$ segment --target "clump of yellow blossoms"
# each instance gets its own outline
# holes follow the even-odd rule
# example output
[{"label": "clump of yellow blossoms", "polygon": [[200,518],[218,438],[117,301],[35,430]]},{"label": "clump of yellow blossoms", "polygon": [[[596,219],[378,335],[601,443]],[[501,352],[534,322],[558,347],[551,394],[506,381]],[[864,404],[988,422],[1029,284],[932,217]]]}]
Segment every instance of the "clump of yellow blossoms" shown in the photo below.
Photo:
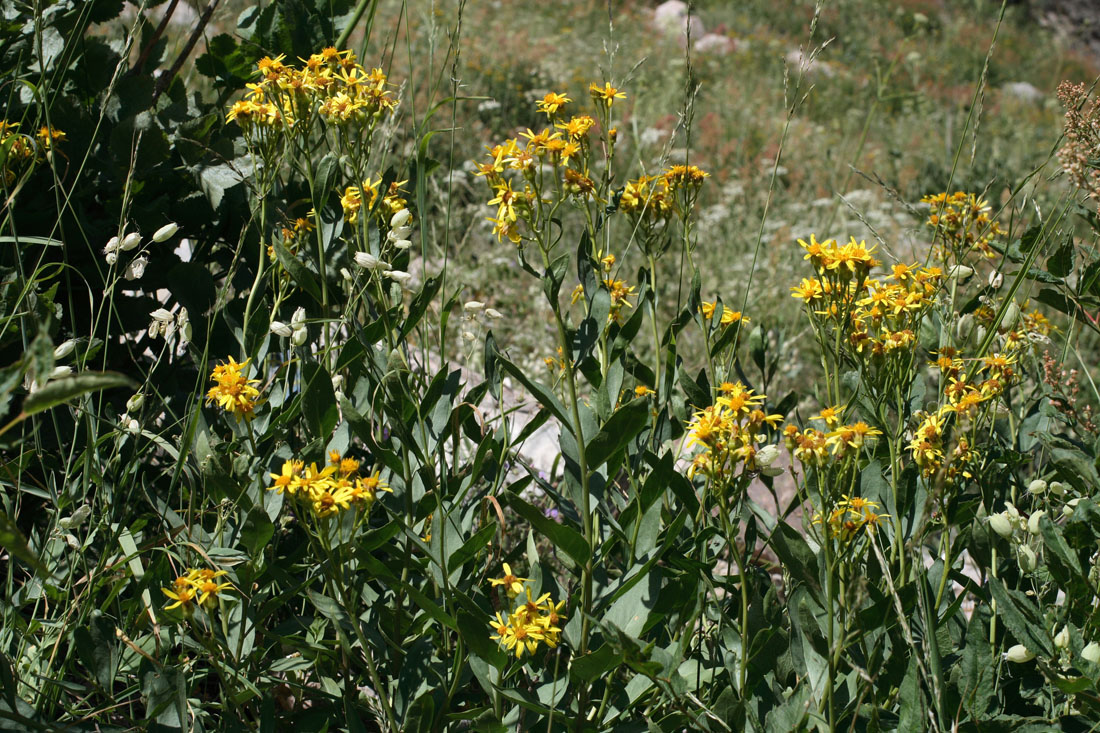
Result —
[{"label": "clump of yellow blossoms", "polygon": [[775,414],[769,415],[761,409],[766,395],[758,394],[738,382],[719,385],[720,394],[714,404],[696,412],[688,426],[689,437],[687,447],[698,445],[703,449],[694,458],[688,474],[690,478],[699,473],[721,485],[734,478],[738,465],[748,472],[768,467],[759,465],[760,444],[766,442],[768,429],[774,429],[782,419],[782,415]]},{"label": "clump of yellow blossoms", "polygon": [[273,482],[268,488],[286,494],[307,504],[317,518],[328,518],[353,507],[369,510],[378,497],[379,492],[393,492],[381,479],[378,471],[368,476],[359,476],[360,462],[332,450],[330,454],[330,464],[320,470],[315,462],[307,467],[303,461],[289,460],[284,462],[280,473],[269,474]]},{"label": "clump of yellow blossoms", "polygon": [[923,197],[920,202],[929,204],[931,209],[927,224],[937,232],[941,249],[936,253],[943,262],[951,262],[952,256],[957,264],[970,252],[975,251],[987,258],[992,258],[996,254],[991,245],[992,240],[1005,234],[1004,229],[988,215],[991,209],[987,201],[975,194],[960,191],[950,194],[945,192]]},{"label": "clump of yellow blossoms", "polygon": [[16,175],[26,165],[32,162],[44,162],[57,144],[66,141],[67,137],[66,133],[58,129],[43,125],[34,136],[18,133],[19,123],[0,118],[0,168],[3,172],[4,184],[9,185],[14,182]]},{"label": "clump of yellow blossoms", "polygon": [[162,592],[173,602],[166,606],[166,610],[181,608],[186,615],[192,613],[196,604],[210,610],[218,606],[219,593],[234,588],[230,582],[219,582],[219,578],[228,574],[226,570],[188,569],[184,575],[177,577],[170,588],[161,588]]},{"label": "clump of yellow blossoms", "polygon": [[[830,513],[827,526],[829,536],[846,543],[860,532],[870,532],[878,528],[884,519],[888,519],[889,515],[876,513],[879,506],[876,502],[860,497],[850,497],[845,494]],[[815,513],[812,522],[817,525],[824,524],[821,513]]]},{"label": "clump of yellow blossoms", "polygon": [[[743,316],[740,311],[734,311],[727,307],[723,306],[723,310],[720,319],[720,326],[725,327],[738,323],[747,324],[752,320],[746,316]],[[710,321],[714,316],[718,301],[701,303],[700,312],[705,320]]]},{"label": "clump of yellow blossoms", "polygon": [[401,187],[407,184],[407,180],[391,182],[383,198],[382,205],[376,210],[374,209],[382,179],[374,180],[367,178],[361,186],[350,186],[346,187],[340,199],[345,221],[353,225],[358,222],[359,213],[364,203],[363,198],[365,191],[367,211],[375,211],[376,218],[387,221],[395,214],[402,210],[407,208],[407,201],[403,196],[404,191]]},{"label": "clump of yellow blossoms", "polygon": [[234,415],[238,422],[241,418],[252,419],[259,395],[258,390],[252,386],[260,380],[249,380],[241,372],[247,366],[250,360],[238,363],[230,356],[229,363],[215,366],[210,377],[216,384],[207,392],[207,402],[215,402],[224,410]]},{"label": "clump of yellow blossoms", "polygon": [[353,51],[328,47],[304,60],[302,68],[284,64],[284,54],[274,58],[266,57],[257,62],[258,83],[248,85],[249,91],[245,98],[234,103],[227,114],[226,119],[239,125],[247,137],[272,131],[291,131],[300,126],[307,128],[317,117],[332,126],[359,128],[373,126],[377,120],[394,110],[398,103],[388,87],[387,76],[378,67],[368,71],[359,64]]},{"label": "clump of yellow blossoms", "polygon": [[531,590],[522,583],[528,579],[514,577],[509,566],[504,564],[505,577],[498,579],[489,579],[492,586],[505,586],[510,600],[525,594],[524,598],[506,618],[498,611],[490,621],[493,633],[490,638],[497,641],[499,645],[511,652],[519,659],[526,653],[532,656],[537,650],[540,643],[552,649],[559,644],[561,631],[560,624],[566,617],[562,612],[565,601],[553,603],[548,592],[536,598],[532,596]]}]

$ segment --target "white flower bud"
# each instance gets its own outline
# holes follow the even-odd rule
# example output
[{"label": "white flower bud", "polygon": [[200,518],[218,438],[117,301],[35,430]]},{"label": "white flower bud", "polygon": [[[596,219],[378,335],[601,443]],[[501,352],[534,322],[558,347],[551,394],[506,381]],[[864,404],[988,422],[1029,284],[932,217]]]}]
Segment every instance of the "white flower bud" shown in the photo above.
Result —
[{"label": "white flower bud", "polygon": [[485,312],[486,316],[494,320],[503,318],[503,314],[496,310],[497,309],[489,308]]},{"label": "white flower bud", "polygon": [[1028,486],[1028,493],[1035,495],[1040,495],[1046,492],[1048,486],[1047,482],[1042,479],[1033,479]]},{"label": "white flower bud", "polygon": [[1070,641],[1070,635],[1068,626],[1063,626],[1054,636],[1053,641],[1056,648],[1063,649],[1068,648]]},{"label": "white flower bud", "polygon": [[399,283],[404,287],[407,287],[412,280],[413,276],[408,272],[392,270],[386,270],[383,274],[387,277]]},{"label": "white flower bud", "polygon": [[1070,517],[1074,514],[1076,507],[1080,501],[1079,497],[1071,500],[1063,507],[1062,511],[1063,517]]},{"label": "white flower bud", "polygon": [[120,239],[118,236],[114,236],[107,242],[103,250],[104,255],[117,252],[119,245]]},{"label": "white flower bud", "polygon": [[1001,513],[990,515],[988,519],[990,527],[1000,536],[1007,539],[1011,538],[1013,531],[1013,523],[1006,513],[1002,512]]},{"label": "white flower bud", "polygon": [[350,282],[353,278],[352,274],[347,268],[341,267],[340,269],[340,273],[343,280]]},{"label": "white flower bud", "polygon": [[960,341],[965,341],[968,337],[973,328],[974,322],[973,314],[967,313],[960,317],[956,326],[956,338]]},{"label": "white flower bud", "polygon": [[766,469],[772,466],[778,457],[780,452],[778,446],[774,444],[769,444],[760,448],[755,455],[755,462],[758,468],[762,469]]},{"label": "white flower bud", "polygon": [[967,278],[973,274],[973,269],[964,265],[957,265],[952,268],[948,275],[949,278],[954,279],[956,278],[961,279]]},{"label": "white flower bud", "polygon": [[80,549],[80,543],[75,536],[70,533],[67,533],[63,536],[66,543],[72,550],[76,550]]},{"label": "white flower bud", "polygon": [[69,339],[56,347],[53,352],[54,359],[62,359],[72,354],[75,349],[76,344],[76,340],[72,339]]},{"label": "white flower bud", "polygon": [[171,312],[164,308],[158,308],[150,314],[152,319],[157,322],[166,323],[174,321],[175,317]]},{"label": "white flower bud", "polygon": [[174,235],[178,230],[178,225],[175,223],[170,223],[161,227],[153,234],[152,239],[155,242],[160,243],[165,241]]},{"label": "white flower bud", "polygon": [[105,260],[109,266],[113,266],[117,261],[117,255],[114,251],[106,253]]},{"label": "white flower bud", "polygon": [[405,250],[410,248],[412,244],[409,239],[400,239],[392,242],[393,248],[400,250]]},{"label": "white flower bud", "polygon": [[59,379],[71,376],[73,373],[72,367],[68,366],[56,366],[51,372],[48,378],[50,380]]},{"label": "white flower bud", "polygon": [[481,311],[484,307],[484,303],[476,300],[472,300],[467,302],[463,306],[465,311],[470,312],[474,312]]},{"label": "white flower bud", "polygon": [[1008,649],[1005,653],[1005,659],[1014,663],[1024,663],[1034,659],[1035,655],[1022,645],[1018,644]]},{"label": "white flower bud", "polygon": [[308,337],[308,330],[304,327],[294,328],[291,339],[294,346],[302,346],[306,341]]},{"label": "white flower bud", "polygon": [[1027,521],[1027,529],[1030,534],[1037,535],[1040,533],[1040,519],[1046,514],[1045,510],[1039,510],[1031,514]]},{"label": "white flower bud", "polygon": [[139,392],[131,396],[126,403],[127,412],[137,412],[142,406],[144,402],[144,395]]},{"label": "white flower bud", "polygon": [[143,256],[139,256],[130,262],[126,269],[123,277],[127,280],[133,280],[140,279],[143,275],[148,263],[147,257]]},{"label": "white flower bud", "polygon": [[1020,310],[1018,305],[1014,301],[1009,303],[1006,309],[1001,323],[1002,327],[1012,328],[1018,320],[1020,315]]},{"label": "white flower bud", "polygon": [[60,519],[58,523],[63,529],[75,529],[80,527],[90,516],[91,510],[87,504],[81,506],[70,516]]},{"label": "white flower bud", "polygon": [[991,288],[998,289],[1002,286],[1004,278],[1001,272],[995,270],[989,273],[988,283]]},{"label": "white flower bud", "polygon": [[340,374],[332,375],[331,382],[334,390],[340,390],[344,383],[344,377]]},{"label": "white flower bud", "polygon": [[1048,488],[1051,494],[1058,497],[1062,496],[1065,492],[1065,488],[1063,483],[1058,481],[1053,481],[1049,483]]},{"label": "white flower bud", "polygon": [[141,428],[139,422],[135,419],[130,418],[126,424],[126,428],[129,433],[136,435],[141,432]]},{"label": "white flower bud", "polygon": [[1100,662],[1100,645],[1096,642],[1090,642],[1081,650],[1081,657],[1090,662],[1095,664]]},{"label": "white flower bud", "polygon": [[1022,545],[1018,548],[1017,555],[1017,559],[1020,570],[1025,573],[1033,572],[1037,566],[1037,557],[1035,552],[1028,545]]},{"label": "white flower bud", "polygon": [[411,213],[406,207],[397,212],[391,217],[390,224],[391,229],[404,228],[411,218]]},{"label": "white flower bud", "polygon": [[407,226],[401,226],[392,229],[387,235],[387,239],[392,242],[393,241],[408,239],[411,233],[411,228]]},{"label": "white flower bud", "polygon": [[182,346],[190,342],[192,335],[192,327],[189,321],[183,323],[180,327],[180,333],[181,337],[180,344]]},{"label": "white flower bud", "polygon": [[1021,515],[1018,509],[1010,502],[1006,502],[1006,509],[1005,511],[1008,517],[1014,521],[1019,519]]},{"label": "white flower bud", "polygon": [[141,242],[142,238],[140,234],[136,232],[134,232],[124,236],[119,244],[119,251],[129,251],[139,246]]},{"label": "white flower bud", "polygon": [[269,328],[270,332],[281,337],[288,338],[292,336],[293,331],[291,327],[286,324],[279,321],[272,321]]},{"label": "white flower bud", "polygon": [[386,269],[390,266],[385,262],[367,252],[359,252],[354,255],[354,260],[357,265],[362,268],[372,270]]},{"label": "white flower bud", "polygon": [[469,331],[462,331],[462,338],[467,341],[472,341],[476,338],[475,334]]},{"label": "white flower bud", "polygon": [[303,307],[299,307],[294,312],[291,319],[291,326],[296,329],[305,323],[306,317],[305,309]]}]

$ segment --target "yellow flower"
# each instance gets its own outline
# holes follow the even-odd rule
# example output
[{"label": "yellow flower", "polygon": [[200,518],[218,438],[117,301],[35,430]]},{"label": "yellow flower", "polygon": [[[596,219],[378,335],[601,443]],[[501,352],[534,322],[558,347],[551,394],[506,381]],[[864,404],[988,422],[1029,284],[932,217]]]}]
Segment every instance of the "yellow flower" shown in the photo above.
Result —
[{"label": "yellow flower", "polygon": [[185,612],[191,611],[195,598],[195,590],[189,586],[180,587],[177,583],[176,589],[172,590],[164,588],[161,589],[166,596],[175,602],[165,606],[165,610],[171,610],[181,606]]},{"label": "yellow flower", "polygon": [[546,114],[548,118],[553,117],[566,104],[573,101],[564,94],[550,92],[545,95],[543,99],[536,102],[539,111]]},{"label": "yellow flower", "polygon": [[233,414],[238,421],[243,417],[251,419],[260,393],[252,386],[260,380],[249,380],[241,373],[250,360],[238,363],[230,356],[229,363],[215,366],[210,377],[217,384],[207,392],[207,403],[215,402],[224,410]]},{"label": "yellow flower", "polygon": [[279,494],[286,492],[292,494],[298,489],[297,480],[304,467],[303,462],[299,461],[288,460],[284,461],[280,474],[273,473],[269,474],[274,483],[268,489],[276,490]]},{"label": "yellow flower", "polygon": [[368,507],[376,501],[378,492],[387,492],[392,493],[392,489],[384,484],[381,480],[379,472],[376,471],[372,476],[356,478],[354,486],[350,488],[351,501],[357,504]]},{"label": "yellow flower", "polygon": [[604,86],[602,87],[595,83],[591,83],[589,89],[590,96],[599,104],[604,104],[609,110],[615,99],[625,99],[626,95],[613,86],[609,82],[605,82]]},{"label": "yellow flower", "polygon": [[503,586],[510,597],[513,598],[519,595],[524,589],[523,583],[529,579],[515,576],[508,563],[503,563],[504,577],[497,579],[489,579],[492,587]]}]

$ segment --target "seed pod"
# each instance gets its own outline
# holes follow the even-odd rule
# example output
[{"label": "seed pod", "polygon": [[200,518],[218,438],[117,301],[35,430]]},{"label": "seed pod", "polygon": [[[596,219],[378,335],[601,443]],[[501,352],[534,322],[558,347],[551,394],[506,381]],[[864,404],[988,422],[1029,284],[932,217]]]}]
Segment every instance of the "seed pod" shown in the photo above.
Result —
[{"label": "seed pod", "polygon": [[1046,492],[1048,486],[1047,482],[1042,479],[1033,479],[1028,486],[1028,492],[1034,495],[1040,495]]},{"label": "seed pod", "polygon": [[1022,572],[1027,573],[1033,572],[1037,566],[1037,557],[1034,551],[1028,545],[1023,545],[1018,548],[1017,557],[1019,567]]},{"label": "seed pod", "polygon": [[1013,524],[1011,520],[1004,512],[990,515],[988,519],[990,527],[1000,536],[1006,539],[1011,538],[1013,533]]}]

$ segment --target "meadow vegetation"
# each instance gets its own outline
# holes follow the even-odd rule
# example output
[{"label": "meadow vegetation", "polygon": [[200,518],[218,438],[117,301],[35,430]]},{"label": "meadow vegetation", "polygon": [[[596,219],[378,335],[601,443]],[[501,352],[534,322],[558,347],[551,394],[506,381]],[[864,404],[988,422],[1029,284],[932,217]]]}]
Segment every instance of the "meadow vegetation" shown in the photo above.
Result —
[{"label": "meadow vegetation", "polygon": [[332,0],[204,4],[0,1],[0,196],[0,578],[0,730],[968,730],[1091,730],[1100,719],[1100,528],[1096,364],[1100,348],[1100,110],[1094,61],[1030,22],[1023,6],[984,2],[676,3],[456,3]]}]

